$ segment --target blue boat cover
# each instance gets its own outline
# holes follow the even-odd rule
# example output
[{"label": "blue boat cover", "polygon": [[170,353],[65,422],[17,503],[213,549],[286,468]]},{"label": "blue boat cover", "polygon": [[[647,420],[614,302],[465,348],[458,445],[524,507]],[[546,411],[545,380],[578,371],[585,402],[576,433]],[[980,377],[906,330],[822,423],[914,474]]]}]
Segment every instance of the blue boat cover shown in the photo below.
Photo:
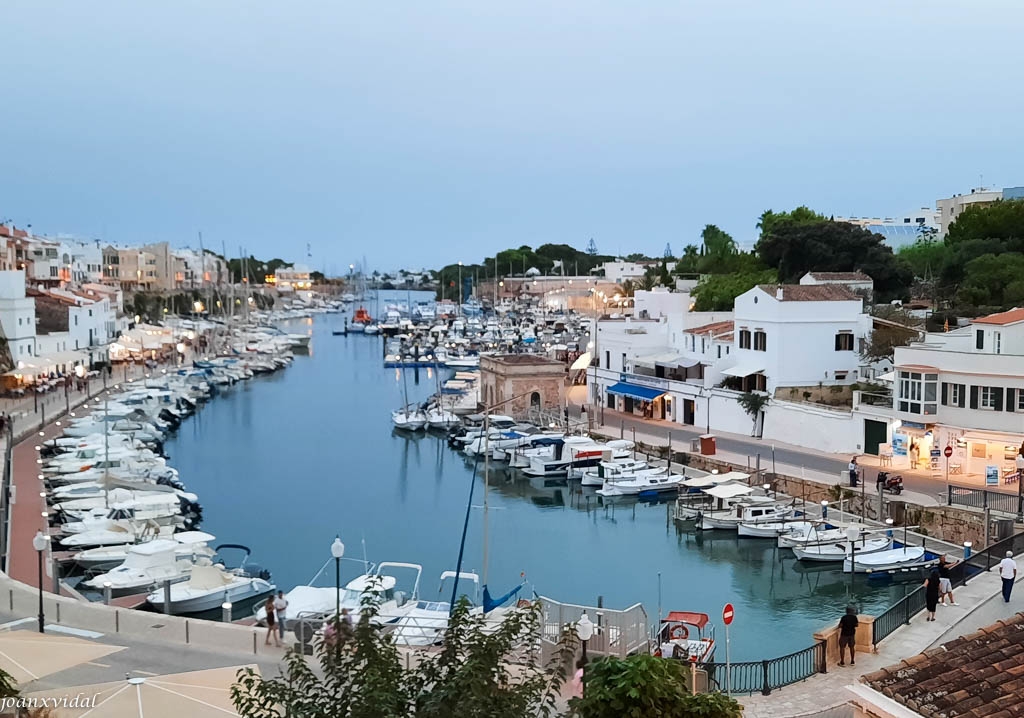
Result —
[{"label": "blue boat cover", "polygon": [[482,605],[484,613],[488,613],[495,608],[499,607],[517,594],[522,588],[523,584],[520,584],[500,598],[496,599],[492,599],[487,585],[483,585],[483,600]]},{"label": "blue boat cover", "polygon": [[649,401],[663,395],[665,391],[658,389],[626,383],[627,382],[619,382],[607,388],[607,393],[621,395]]}]

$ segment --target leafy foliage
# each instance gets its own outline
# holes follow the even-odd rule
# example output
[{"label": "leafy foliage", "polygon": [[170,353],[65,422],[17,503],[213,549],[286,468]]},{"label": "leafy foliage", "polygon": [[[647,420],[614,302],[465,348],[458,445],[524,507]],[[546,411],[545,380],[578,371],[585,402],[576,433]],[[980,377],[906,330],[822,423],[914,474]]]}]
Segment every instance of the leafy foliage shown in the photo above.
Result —
[{"label": "leafy foliage", "polygon": [[489,718],[493,716],[555,716],[559,688],[567,679],[567,665],[576,651],[575,634],[567,631],[553,662],[546,668],[537,667],[534,661],[517,662],[518,652],[533,649],[540,635],[540,604],[512,611],[496,630],[483,631],[483,617],[471,613],[468,601],[463,598],[454,608],[440,653],[419,655],[414,665],[404,669],[402,657],[390,639],[373,624],[377,608],[369,594],[353,634],[345,644],[322,642],[316,648],[316,669],[296,651],[287,652],[283,672],[278,678],[263,678],[251,669],[242,669],[231,696],[238,712],[247,718],[279,718],[284,715],[296,718],[448,718]]},{"label": "leafy foliage", "polygon": [[732,309],[735,298],[739,295],[759,284],[776,282],[776,273],[770,269],[761,271],[732,274],[718,274],[709,276],[701,281],[693,291],[694,311],[728,311]]},{"label": "leafy foliage", "polygon": [[581,718],[725,718],[740,718],[741,708],[736,701],[720,693],[692,696],[688,686],[687,667],[682,662],[644,655],[635,655],[623,659],[605,658],[593,662],[586,667],[584,697],[571,700],[571,706]]},{"label": "leafy foliage", "polygon": [[[851,224],[824,219],[814,220],[803,218],[799,220],[772,216],[756,247],[757,254],[767,266],[777,267],[781,282],[795,282],[808,271],[826,271],[839,272],[862,271],[874,280],[876,296],[883,301],[907,296],[914,272],[906,261],[894,255],[881,236]],[[766,222],[763,214],[762,225]]]},{"label": "leafy foliage", "polygon": [[747,414],[753,418],[756,418],[760,412],[768,402],[769,398],[767,394],[755,392],[745,392],[737,398],[737,402],[742,406]]}]

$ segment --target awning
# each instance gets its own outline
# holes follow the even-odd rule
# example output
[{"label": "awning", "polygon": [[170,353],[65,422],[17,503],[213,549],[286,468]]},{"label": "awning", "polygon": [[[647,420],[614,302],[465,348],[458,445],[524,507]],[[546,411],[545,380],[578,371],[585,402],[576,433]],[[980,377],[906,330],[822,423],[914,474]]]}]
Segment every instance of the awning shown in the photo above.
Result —
[{"label": "awning", "polygon": [[606,391],[611,394],[616,394],[649,401],[659,397],[666,393],[663,390],[642,386],[630,384],[625,382],[620,382],[608,387]]},{"label": "awning", "polygon": [[753,489],[752,487],[735,484],[727,484],[705,489],[705,493],[716,498],[723,499],[733,498],[747,494],[752,493]]},{"label": "awning", "polygon": [[697,365],[700,361],[672,352],[663,352],[661,353],[638,357],[633,360],[635,365],[638,365],[652,368],[656,366],[687,368]]},{"label": "awning", "polygon": [[724,375],[736,377],[744,377],[764,371],[764,367],[758,364],[742,362],[733,367],[723,370]]},{"label": "awning", "polygon": [[876,377],[878,381],[889,383],[895,382],[895,371],[891,371]]},{"label": "awning", "polygon": [[592,360],[592,356],[590,352],[584,352],[573,362],[570,368],[571,371],[576,371],[587,368],[590,366]]},{"label": "awning", "polygon": [[61,365],[72,364],[76,362],[84,362],[88,361],[88,355],[82,353],[82,350],[58,352],[52,354],[35,356],[28,359],[19,360],[16,364],[16,370],[20,373],[25,373],[32,374],[36,371],[54,369]]}]

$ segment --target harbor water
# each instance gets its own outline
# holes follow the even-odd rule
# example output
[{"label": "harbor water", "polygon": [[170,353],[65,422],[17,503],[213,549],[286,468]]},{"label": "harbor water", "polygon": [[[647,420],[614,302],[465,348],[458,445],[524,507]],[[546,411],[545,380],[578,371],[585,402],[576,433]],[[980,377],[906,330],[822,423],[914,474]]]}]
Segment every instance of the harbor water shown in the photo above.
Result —
[{"label": "harbor water", "polygon": [[[392,429],[389,413],[402,404],[406,386],[410,400],[423,400],[438,387],[433,369],[383,369],[381,337],[331,334],[342,327],[342,315],[325,315],[286,324],[286,331],[312,333],[309,356],[298,355],[292,368],[230,387],[189,419],[166,445],[171,462],[203,503],[203,529],[216,535],[219,543],[245,543],[283,591],[306,582],[330,559],[330,546],[336,534],[346,544],[345,557],[422,564],[421,597],[436,598],[440,573],[455,568],[474,468],[472,460],[449,448],[441,434],[403,434]],[[653,625],[659,608],[708,612],[722,641],[721,608],[730,601],[737,610],[731,633],[732,660],[768,659],[809,646],[814,631],[836,622],[851,600],[865,613],[879,613],[913,587],[844,575],[836,565],[803,564],[769,540],[738,538],[734,532],[680,532],[671,520],[669,504],[620,501],[608,506],[574,482],[530,478],[505,468],[490,471],[488,492],[489,556],[486,579],[495,597],[526,579],[527,590],[562,601],[619,608],[642,602]],[[483,574],[483,464],[478,467],[463,568]],[[345,561],[342,582],[359,574],[359,565]],[[333,567],[329,567],[317,585],[333,585]]]}]

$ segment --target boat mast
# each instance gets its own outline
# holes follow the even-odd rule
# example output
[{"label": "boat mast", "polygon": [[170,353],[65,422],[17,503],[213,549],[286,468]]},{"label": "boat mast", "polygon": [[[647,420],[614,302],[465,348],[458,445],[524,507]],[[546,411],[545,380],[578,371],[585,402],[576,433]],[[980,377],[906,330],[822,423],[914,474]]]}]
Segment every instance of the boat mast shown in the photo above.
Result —
[{"label": "boat mast", "polygon": [[489,466],[490,451],[489,446],[490,414],[486,411],[484,421],[484,447],[485,451],[484,466],[484,487],[483,510],[483,523],[482,527],[483,533],[483,560],[482,573],[483,585],[486,586],[488,579],[488,559],[489,555],[488,524]]}]

